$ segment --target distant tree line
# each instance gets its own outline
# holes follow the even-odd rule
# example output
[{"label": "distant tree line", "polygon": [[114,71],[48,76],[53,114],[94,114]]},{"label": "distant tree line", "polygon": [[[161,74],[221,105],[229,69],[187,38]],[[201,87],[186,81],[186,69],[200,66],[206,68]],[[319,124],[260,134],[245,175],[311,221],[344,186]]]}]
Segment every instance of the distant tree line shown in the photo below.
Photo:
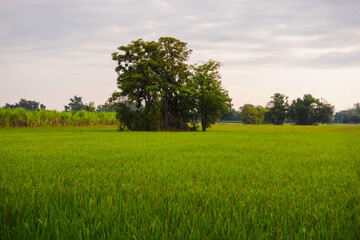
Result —
[{"label": "distant tree line", "polygon": [[221,114],[221,115],[218,120],[222,122],[240,122],[241,120],[240,115],[240,111],[238,111],[235,109],[231,107],[228,111],[223,111]]},{"label": "distant tree line", "polygon": [[[64,106],[64,111],[69,112],[69,111],[76,112],[80,111],[97,112],[112,112],[116,111],[116,107],[115,107],[111,104],[107,102],[106,103],[102,105],[98,105],[96,109],[95,108],[94,102],[89,102],[91,103],[84,104],[82,100],[82,97],[75,95],[74,97],[69,99],[70,100],[69,104]],[[29,111],[34,111],[42,109],[46,110],[46,106],[36,101],[27,100],[25,99],[21,99],[18,103],[12,104],[6,103],[4,107],[2,108],[9,109],[13,109],[22,108]]]},{"label": "distant tree line", "polygon": [[[314,125],[322,123],[326,123],[355,124],[360,123],[360,103],[355,103],[353,107],[347,110],[340,111],[334,114],[334,107],[324,100],[317,99],[307,93],[304,97],[293,100],[292,104],[289,104],[288,97],[280,93],[276,93],[271,98],[266,107],[259,106],[255,106],[251,104],[245,104],[237,110],[231,107],[222,111],[219,118],[212,119],[213,124],[215,120],[234,122],[242,122],[246,124],[268,124],[281,125],[285,123],[292,123],[300,125]],[[81,97],[75,95],[74,97],[69,99],[70,103],[64,107],[66,112],[76,112],[80,111],[97,112],[113,112],[117,111],[117,105],[107,102],[102,105],[98,105],[96,110],[93,102],[84,105]],[[29,111],[44,110],[46,109],[45,105],[35,101],[29,101],[25,99],[21,99],[19,103],[11,104],[6,103],[3,108],[10,109],[22,108]],[[125,101],[121,103],[124,104],[132,111],[136,111],[136,105]]]},{"label": "distant tree line", "polygon": [[360,123],[360,103],[355,103],[353,107],[353,108],[346,110],[341,111],[336,113],[334,116],[334,123]]},{"label": "distant tree line", "polygon": [[33,101],[29,101],[25,99],[19,99],[21,100],[17,103],[13,104],[6,103],[4,107],[4,108],[8,109],[12,109],[21,108],[32,111],[36,110],[45,109],[46,109],[46,106],[43,104],[38,103],[40,102]]},{"label": "distant tree line", "polygon": [[240,108],[240,119],[246,124],[260,124],[264,123],[267,124],[282,125],[287,121],[299,125],[308,125],[327,124],[333,122],[334,107],[323,99],[314,98],[311,94],[306,94],[301,98],[294,99],[291,104],[289,104],[288,97],[283,94],[275,93],[271,98],[266,107],[259,106],[255,106],[251,104],[246,104]]}]

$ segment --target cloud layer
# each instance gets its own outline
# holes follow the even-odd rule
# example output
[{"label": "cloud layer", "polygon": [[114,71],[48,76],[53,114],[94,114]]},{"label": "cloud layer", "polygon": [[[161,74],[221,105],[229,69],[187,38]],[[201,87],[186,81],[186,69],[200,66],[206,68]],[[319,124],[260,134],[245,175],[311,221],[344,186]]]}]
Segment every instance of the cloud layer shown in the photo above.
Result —
[{"label": "cloud layer", "polygon": [[[114,66],[109,55],[120,45],[126,44],[135,39],[155,40],[162,36],[173,36],[189,43],[189,47],[194,50],[192,61],[206,60],[211,57],[224,63],[224,71],[229,70],[276,68],[281,69],[324,69],[360,69],[360,2],[356,0],[320,0],[316,1],[304,0],[283,1],[277,0],[201,0],[197,1],[183,0],[107,0],[101,1],[69,0],[57,1],[35,0],[30,1],[20,0],[7,0],[0,2],[0,69],[2,90],[1,95],[15,99],[14,91],[20,86],[27,86],[28,91],[57,91],[63,87],[63,91],[78,90],[82,86],[83,94],[92,93],[94,86],[103,85],[109,92],[115,89]],[[234,80],[229,80],[229,85],[235,84]],[[58,99],[63,101],[71,95]],[[26,91],[19,92],[26,95]]]}]

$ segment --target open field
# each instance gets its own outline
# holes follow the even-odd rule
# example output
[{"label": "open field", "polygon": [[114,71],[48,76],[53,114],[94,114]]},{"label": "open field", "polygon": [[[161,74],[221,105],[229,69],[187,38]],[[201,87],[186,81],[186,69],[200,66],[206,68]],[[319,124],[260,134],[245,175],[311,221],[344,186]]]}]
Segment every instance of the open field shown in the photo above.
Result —
[{"label": "open field", "polygon": [[118,132],[115,127],[69,127],[0,129],[0,239],[151,239],[301,239],[360,239],[360,126],[252,126],[231,124],[214,126],[206,132]]}]

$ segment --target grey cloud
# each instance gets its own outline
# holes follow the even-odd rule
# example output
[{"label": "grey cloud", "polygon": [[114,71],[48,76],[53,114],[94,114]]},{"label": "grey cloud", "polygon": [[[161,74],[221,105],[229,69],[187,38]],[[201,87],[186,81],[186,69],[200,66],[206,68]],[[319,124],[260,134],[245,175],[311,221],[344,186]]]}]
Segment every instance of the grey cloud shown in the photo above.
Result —
[{"label": "grey cloud", "polygon": [[[318,1],[302,0],[295,1],[265,0],[222,1],[216,0],[205,1],[175,0],[171,1],[159,0],[148,1],[144,0],[136,1],[125,0],[121,1],[75,1],[66,0],[62,1],[16,1],[12,4],[7,4],[0,12],[0,28],[2,32],[0,54],[5,55],[10,51],[20,53],[19,47],[32,54],[48,54],[69,51],[82,51],[87,43],[100,47],[86,50],[91,54],[97,54],[101,55],[100,51],[114,51],[116,45],[125,44],[140,37],[149,40],[163,36],[175,36],[188,43],[196,51],[208,50],[213,51],[219,50],[224,55],[239,52],[239,56],[252,54],[253,61],[248,58],[234,60],[230,62],[254,66],[267,66],[269,61],[264,59],[263,55],[283,59],[281,66],[285,67],[293,64],[298,65],[302,63],[301,57],[292,55],[295,50],[304,48],[308,51],[314,50],[314,55],[320,49],[327,49],[331,50],[349,48],[359,49],[360,35],[360,14],[360,2],[352,0],[343,1],[333,0],[322,0]],[[346,67],[353,61],[353,66],[358,66],[358,62],[349,56],[349,60],[330,63],[329,67],[342,67],[346,61]],[[326,67],[327,57],[322,60],[323,55],[319,54],[317,60],[324,63],[316,66]]]}]

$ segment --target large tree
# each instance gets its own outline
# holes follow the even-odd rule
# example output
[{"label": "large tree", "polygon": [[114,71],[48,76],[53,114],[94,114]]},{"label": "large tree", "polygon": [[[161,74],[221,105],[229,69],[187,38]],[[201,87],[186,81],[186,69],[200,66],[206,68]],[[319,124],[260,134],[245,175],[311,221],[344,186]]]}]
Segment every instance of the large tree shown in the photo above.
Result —
[{"label": "large tree", "polygon": [[[119,51],[112,54],[113,60],[117,61],[118,65],[115,69],[118,75],[117,82],[117,86],[121,91],[115,92],[109,100],[111,103],[115,104],[118,110],[117,116],[121,123],[130,130],[159,130],[162,126],[159,116],[160,102],[160,96],[159,75],[157,71],[159,64],[157,60],[159,58],[158,43],[153,41],[147,42],[140,39],[130,43],[126,46],[120,46],[118,49]],[[134,109],[129,106],[136,106]]]},{"label": "large tree", "polygon": [[267,105],[269,109],[269,110],[266,114],[265,119],[266,117],[266,122],[277,125],[282,125],[285,121],[287,113],[287,109],[289,105],[288,102],[288,97],[284,95],[279,93],[275,93],[271,98]]},{"label": "large tree", "polygon": [[[187,44],[174,38],[160,38],[158,42],[147,42],[140,39],[131,43],[126,46],[119,46],[118,51],[112,54],[113,58],[118,64],[116,71],[118,75],[117,83],[118,87],[121,91],[113,95],[123,103],[118,104],[119,113],[119,117],[123,119],[127,116],[140,121],[146,120],[150,125],[138,123],[134,125],[143,125],[144,130],[151,130],[168,129],[171,124],[182,125],[181,122],[186,122],[180,109],[179,103],[180,97],[179,95],[181,86],[186,83],[187,71],[187,65],[183,62],[187,60],[192,50],[187,49]],[[127,109],[129,105],[123,104],[124,100],[131,104],[135,102],[137,110],[133,111]],[[137,114],[136,118],[130,113]]]},{"label": "large tree", "polygon": [[[158,42],[157,66],[154,70],[157,74],[161,99],[163,110],[162,109],[163,114],[165,129],[168,129],[170,123],[168,118],[174,119],[176,125],[180,122],[188,122],[188,109],[183,109],[179,101],[187,99],[182,99],[181,92],[182,94],[181,88],[187,84],[189,75],[188,66],[185,62],[188,61],[192,50],[188,49],[186,43],[174,38],[168,37],[161,37]],[[180,126],[175,126],[175,127],[179,128]]]},{"label": "large tree", "polygon": [[[196,123],[197,117],[201,117],[203,130],[223,111],[228,107],[230,100],[226,91],[221,85],[219,70],[220,63],[213,61],[209,61],[201,65],[190,66],[186,64],[192,51],[188,48],[186,43],[172,37],[163,37],[156,41],[146,42],[141,39],[131,42],[128,46],[119,46],[118,51],[112,54],[113,60],[117,61],[118,65],[115,70],[118,74],[117,85],[120,91],[112,95],[110,102],[117,105],[117,116],[123,126],[130,130],[159,130],[163,129],[186,130],[189,122]],[[135,109],[129,108],[135,104]]]},{"label": "large tree", "polygon": [[[167,38],[160,38],[156,43],[155,41],[147,42],[140,39],[132,42],[128,46],[119,46],[118,51],[112,54],[113,60],[117,61],[118,65],[115,70],[118,73],[117,84],[120,91],[113,94],[111,101],[113,103],[117,102],[118,113],[118,117],[126,126],[129,130],[156,130],[173,128],[177,129],[186,128],[190,116],[187,102],[187,92],[182,88],[186,85],[190,75],[188,67],[185,63],[189,58],[191,51],[187,48],[187,44],[175,38],[165,37]],[[136,106],[135,110],[128,108],[133,102]]]},{"label": "large tree", "polygon": [[194,87],[193,96],[195,100],[195,109],[198,114],[195,116],[197,119],[198,115],[201,119],[202,131],[206,131],[206,128],[210,126],[210,124],[220,116],[222,112],[229,110],[231,106],[231,99],[228,94],[228,93],[223,87],[221,81],[221,77],[219,71],[220,66],[221,66],[220,62],[210,60],[200,65],[192,65],[192,84]]}]

